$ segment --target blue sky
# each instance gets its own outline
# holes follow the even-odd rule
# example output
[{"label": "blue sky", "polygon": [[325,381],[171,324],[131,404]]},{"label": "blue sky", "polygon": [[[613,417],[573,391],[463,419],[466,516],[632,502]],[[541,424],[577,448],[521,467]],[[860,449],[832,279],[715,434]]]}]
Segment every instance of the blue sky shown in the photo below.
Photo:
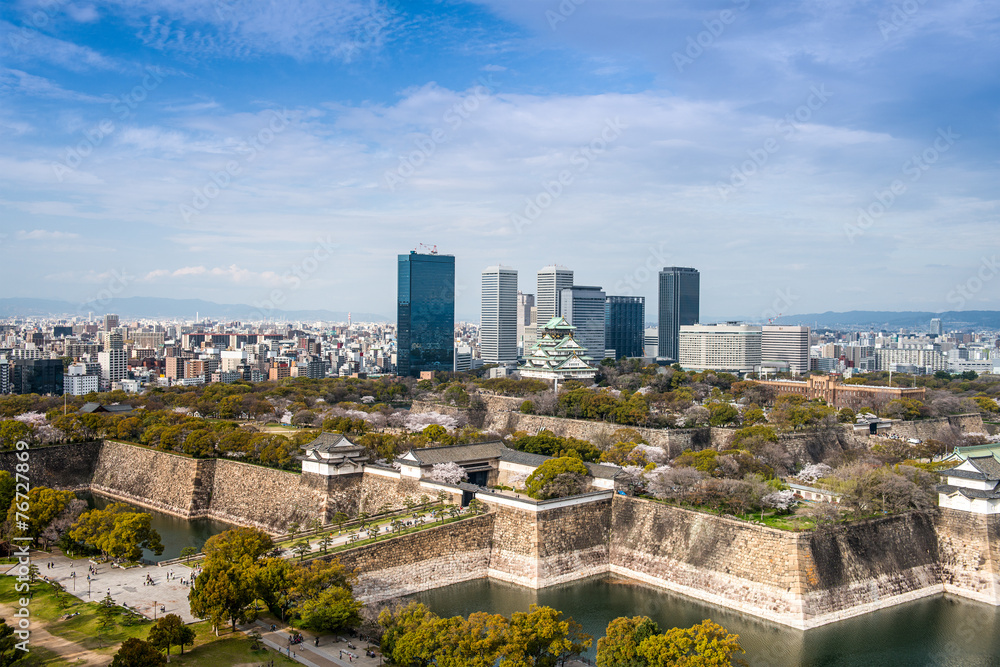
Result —
[{"label": "blue sky", "polygon": [[90,300],[118,296],[196,297],[221,302],[395,314],[395,256],[425,243],[457,256],[459,318],[478,319],[479,271],[498,262],[518,268],[521,290],[533,293],[537,268],[556,262],[575,269],[577,283],[602,285],[611,294],[646,294],[648,320],[656,309],[656,268],[673,264],[701,269],[703,319],[857,309],[936,310],[1000,308],[997,228],[1000,175],[1000,5],[994,2],[732,1],[523,0],[459,2],[115,0],[101,3],[13,0],[0,7],[0,244],[5,295]]}]

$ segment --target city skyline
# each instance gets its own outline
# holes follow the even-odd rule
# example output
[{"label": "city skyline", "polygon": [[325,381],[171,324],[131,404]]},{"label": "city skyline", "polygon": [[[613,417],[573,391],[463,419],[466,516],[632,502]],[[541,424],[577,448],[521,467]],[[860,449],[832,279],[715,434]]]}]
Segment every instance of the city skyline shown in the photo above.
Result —
[{"label": "city skyline", "polygon": [[[110,290],[116,296],[198,296],[221,303],[273,304],[276,291],[285,308],[392,312],[393,267],[382,236],[406,248],[430,242],[465,260],[457,273],[459,318],[476,313],[478,270],[497,263],[528,270],[562,258],[612,294],[656,296],[656,269],[673,264],[698,266],[705,275],[701,299],[719,316],[759,320],[761,313],[864,309],[945,311],[1000,308],[994,245],[997,136],[995,126],[997,7],[983,4],[901,10],[886,6],[699,5],[495,2],[439,4],[301,3],[299,12],[275,16],[263,2],[233,7],[157,2],[96,5],[5,5],[0,21],[3,156],[0,160],[3,278],[24,296],[89,301]],[[849,275],[830,291],[817,270],[837,265]]]}]

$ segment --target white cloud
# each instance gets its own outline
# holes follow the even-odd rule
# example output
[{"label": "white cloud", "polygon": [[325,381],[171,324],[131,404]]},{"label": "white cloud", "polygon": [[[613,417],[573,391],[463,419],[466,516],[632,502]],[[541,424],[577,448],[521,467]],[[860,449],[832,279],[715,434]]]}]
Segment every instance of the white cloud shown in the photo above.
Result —
[{"label": "white cloud", "polygon": [[38,229],[29,231],[21,230],[15,233],[15,238],[19,240],[38,241],[61,241],[71,239],[79,238],[79,234],[59,231],[53,231]]}]

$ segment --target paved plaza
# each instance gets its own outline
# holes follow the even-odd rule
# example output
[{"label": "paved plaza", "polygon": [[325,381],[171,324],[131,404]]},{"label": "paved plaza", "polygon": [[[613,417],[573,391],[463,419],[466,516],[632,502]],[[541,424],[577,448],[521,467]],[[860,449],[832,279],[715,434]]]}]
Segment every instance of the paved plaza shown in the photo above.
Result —
[{"label": "paved plaza", "polygon": [[[41,552],[32,552],[32,562],[36,565],[43,580],[58,582],[70,593],[85,601],[101,601],[109,591],[112,599],[118,604],[127,606],[150,618],[158,618],[164,614],[177,614],[186,624],[196,620],[191,613],[187,597],[189,588],[181,583],[182,578],[186,581],[192,572],[190,568],[176,564],[170,567],[145,566],[126,569],[113,568],[109,563],[93,565],[86,559],[71,559],[61,555],[52,555]],[[153,580],[153,585],[143,585],[147,575]],[[96,574],[90,574],[88,570],[90,566],[96,567]],[[172,571],[176,577],[168,581],[168,574]]]}]

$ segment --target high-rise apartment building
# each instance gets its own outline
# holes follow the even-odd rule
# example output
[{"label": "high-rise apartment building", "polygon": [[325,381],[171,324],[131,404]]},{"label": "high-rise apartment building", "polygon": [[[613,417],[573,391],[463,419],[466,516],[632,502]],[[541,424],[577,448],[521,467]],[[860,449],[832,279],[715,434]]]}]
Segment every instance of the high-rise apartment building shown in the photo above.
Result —
[{"label": "high-rise apartment building", "polygon": [[80,396],[99,391],[99,376],[88,374],[86,364],[77,362],[70,365],[64,378],[64,394],[76,396]]},{"label": "high-rise apartment building", "polygon": [[575,330],[574,337],[577,343],[586,349],[586,354],[596,361],[602,360],[605,356],[605,311],[606,295],[600,286],[574,286],[561,291],[561,315]]},{"label": "high-rise apartment building", "polygon": [[775,361],[787,362],[791,373],[798,375],[808,373],[810,366],[810,328],[806,326],[766,325],[762,327],[761,350],[762,364]]},{"label": "high-rise apartment building", "polygon": [[452,371],[454,359],[455,257],[450,255],[411,253],[398,256],[397,345],[397,374],[404,376],[418,376],[421,371]]},{"label": "high-rise apartment building", "polygon": [[539,333],[546,323],[554,317],[561,315],[561,294],[563,290],[573,286],[574,275],[572,270],[558,265],[550,265],[543,268],[537,272],[536,305],[537,313],[536,318],[537,322],[536,329]]},{"label": "high-rise apartment building", "polygon": [[644,356],[644,338],[645,296],[607,296],[605,310],[605,348],[615,350],[615,359],[639,357]]},{"label": "high-rise apartment building", "polygon": [[941,318],[932,318],[930,321],[930,326],[929,331],[930,335],[941,336],[943,333],[943,329],[942,322]]},{"label": "high-rise apartment building", "polygon": [[665,267],[659,274],[659,286],[658,357],[674,361],[679,361],[679,337],[680,327],[698,323],[700,315],[700,274],[696,269],[685,267]]},{"label": "high-rise apartment building", "polygon": [[118,327],[119,325],[119,316],[116,314],[106,314],[104,317],[102,331],[108,332]]},{"label": "high-rise apartment building", "polygon": [[536,340],[537,323],[536,320],[535,295],[531,294],[525,294],[519,291],[517,297],[518,301],[517,306],[517,341],[519,349],[523,351],[529,350]]},{"label": "high-rise apartment building", "polygon": [[482,273],[480,344],[481,356],[484,363],[516,362],[518,355],[518,311],[517,270],[499,265],[486,268]]},{"label": "high-rise apartment building", "polygon": [[736,373],[753,373],[761,363],[761,342],[762,332],[760,326],[734,323],[712,325],[681,325],[679,335],[679,363],[683,369],[697,371],[712,370]]}]

